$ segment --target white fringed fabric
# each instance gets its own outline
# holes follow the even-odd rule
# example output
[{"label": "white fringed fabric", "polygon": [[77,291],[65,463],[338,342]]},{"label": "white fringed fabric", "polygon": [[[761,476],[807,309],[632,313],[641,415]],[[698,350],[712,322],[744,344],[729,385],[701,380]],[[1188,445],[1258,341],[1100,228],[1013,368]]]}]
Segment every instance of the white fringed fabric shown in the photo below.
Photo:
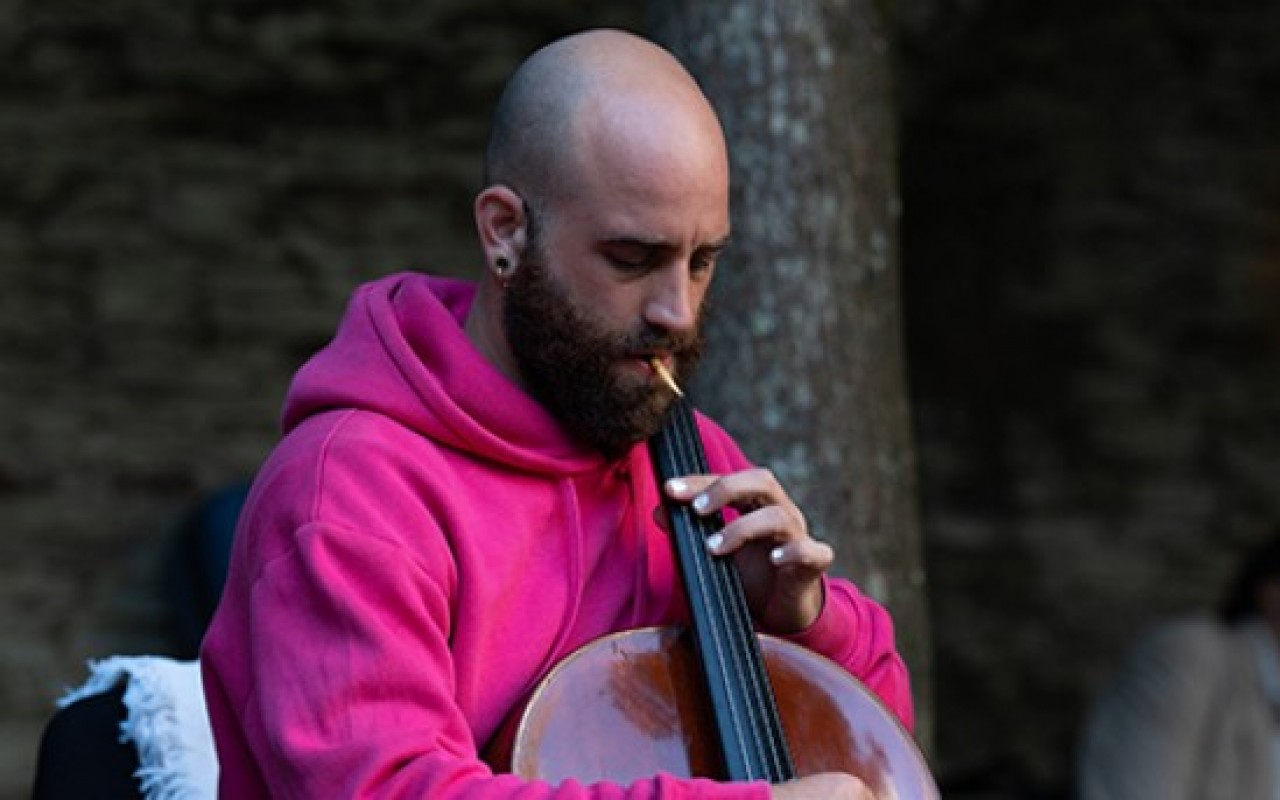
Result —
[{"label": "white fringed fabric", "polygon": [[91,674],[86,683],[59,699],[59,706],[65,706],[81,698],[110,690],[122,680],[128,681],[124,695],[127,716],[120,726],[122,742],[133,742],[139,753],[140,768],[136,774],[146,800],[215,800],[218,768],[213,740],[204,700],[198,661],[178,661],[158,656],[115,656],[88,664]]}]

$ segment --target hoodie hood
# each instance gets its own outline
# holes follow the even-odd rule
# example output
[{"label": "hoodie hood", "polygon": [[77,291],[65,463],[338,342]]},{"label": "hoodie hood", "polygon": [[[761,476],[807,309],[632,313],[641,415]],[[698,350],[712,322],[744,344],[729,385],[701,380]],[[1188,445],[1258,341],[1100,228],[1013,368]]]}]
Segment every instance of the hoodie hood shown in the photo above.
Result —
[{"label": "hoodie hood", "polygon": [[364,410],[383,415],[441,444],[525,471],[566,476],[599,466],[605,460],[599,453],[573,439],[545,409],[488,361],[465,335],[464,324],[476,291],[472,283],[403,272],[361,286],[352,297],[334,339],[299,370],[286,396],[282,423],[286,434],[311,416],[338,409]]}]

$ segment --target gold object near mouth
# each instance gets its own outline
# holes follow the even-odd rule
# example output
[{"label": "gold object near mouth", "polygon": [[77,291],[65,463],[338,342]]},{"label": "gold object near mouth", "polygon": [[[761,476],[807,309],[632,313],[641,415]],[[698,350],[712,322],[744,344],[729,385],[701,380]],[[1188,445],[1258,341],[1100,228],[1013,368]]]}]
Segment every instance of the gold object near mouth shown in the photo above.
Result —
[{"label": "gold object near mouth", "polygon": [[679,387],[670,373],[659,359],[655,357],[649,360],[650,365],[667,386],[671,389],[674,394],[679,397],[683,397],[684,393]]}]

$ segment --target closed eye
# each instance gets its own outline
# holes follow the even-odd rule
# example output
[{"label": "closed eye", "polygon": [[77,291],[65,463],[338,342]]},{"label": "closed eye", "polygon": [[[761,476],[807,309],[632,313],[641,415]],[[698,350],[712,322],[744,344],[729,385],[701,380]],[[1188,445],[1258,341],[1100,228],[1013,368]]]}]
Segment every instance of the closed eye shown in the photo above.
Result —
[{"label": "closed eye", "polygon": [[[639,275],[653,270],[668,262],[676,256],[676,248],[668,244],[628,238],[607,240],[600,245],[600,252],[611,267],[620,272]],[[726,238],[694,250],[689,262],[690,273],[696,277],[706,277],[713,271],[716,262],[728,243]]]},{"label": "closed eye", "polygon": [[634,240],[613,240],[604,243],[601,249],[602,254],[611,267],[623,273],[643,273],[651,270],[662,263],[666,246]]},{"label": "closed eye", "polygon": [[639,272],[647,270],[651,267],[651,260],[648,256],[636,258],[628,258],[616,255],[606,254],[605,258],[613,267],[621,271],[628,272]]}]

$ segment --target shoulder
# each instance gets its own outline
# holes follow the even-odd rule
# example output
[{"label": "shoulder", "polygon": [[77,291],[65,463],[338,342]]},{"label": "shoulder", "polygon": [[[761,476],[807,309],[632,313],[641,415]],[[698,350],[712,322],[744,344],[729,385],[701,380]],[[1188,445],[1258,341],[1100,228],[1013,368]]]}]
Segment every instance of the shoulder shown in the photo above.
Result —
[{"label": "shoulder", "polygon": [[1130,661],[1174,661],[1178,663],[1203,662],[1207,664],[1220,659],[1220,655],[1232,648],[1233,636],[1228,628],[1209,616],[1198,615],[1164,622],[1152,627],[1136,640],[1128,656]]},{"label": "shoulder", "polygon": [[339,409],[318,414],[306,420],[287,436],[272,455],[270,461],[315,472],[318,480],[326,485],[342,478],[359,482],[395,482],[396,476],[433,469],[448,458],[438,443],[383,414],[359,409]]},{"label": "shoulder", "polygon": [[390,532],[422,530],[432,488],[447,484],[452,470],[440,446],[380,414],[346,409],[321,413],[307,419],[284,438],[261,469],[251,490],[244,522],[259,536],[272,534],[292,539],[293,533],[313,523],[341,529]]}]

